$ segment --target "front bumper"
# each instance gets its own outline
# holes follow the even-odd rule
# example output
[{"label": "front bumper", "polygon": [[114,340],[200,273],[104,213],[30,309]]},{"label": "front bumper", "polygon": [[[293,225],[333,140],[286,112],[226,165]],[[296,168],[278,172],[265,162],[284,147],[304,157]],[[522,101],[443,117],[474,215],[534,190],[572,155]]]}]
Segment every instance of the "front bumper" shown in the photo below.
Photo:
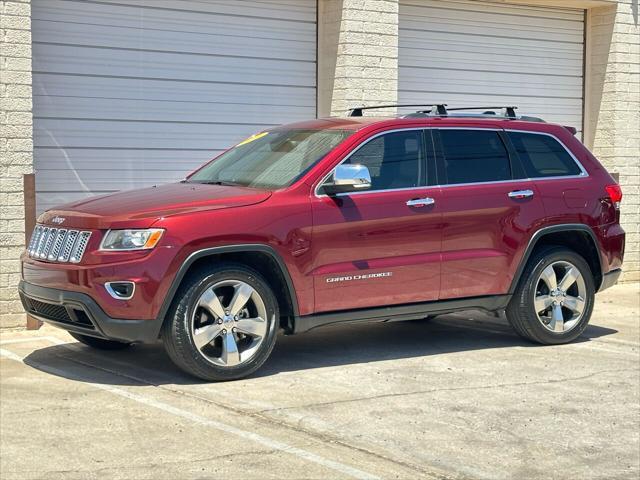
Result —
[{"label": "front bumper", "polygon": [[116,319],[109,317],[95,301],[88,294],[45,287],[34,285],[23,280],[19,285],[19,294],[24,307],[28,314],[44,322],[75,333],[113,340],[150,343],[158,339],[161,326],[160,320],[134,320]]}]

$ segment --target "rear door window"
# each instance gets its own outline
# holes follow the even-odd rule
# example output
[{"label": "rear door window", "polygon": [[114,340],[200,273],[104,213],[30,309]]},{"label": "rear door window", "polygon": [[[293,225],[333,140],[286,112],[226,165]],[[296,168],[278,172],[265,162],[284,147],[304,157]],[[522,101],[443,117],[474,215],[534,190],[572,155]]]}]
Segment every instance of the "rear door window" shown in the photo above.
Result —
[{"label": "rear door window", "polygon": [[507,134],[517,153],[523,165],[526,175],[530,178],[552,177],[559,176],[571,176],[580,174],[581,170],[564,146],[563,146],[554,138],[548,135],[520,132],[509,131]]},{"label": "rear door window", "polygon": [[511,167],[507,150],[497,131],[489,130],[471,130],[441,129],[439,132],[442,146],[444,161],[444,172],[447,184],[457,184],[501,181],[511,179]]}]

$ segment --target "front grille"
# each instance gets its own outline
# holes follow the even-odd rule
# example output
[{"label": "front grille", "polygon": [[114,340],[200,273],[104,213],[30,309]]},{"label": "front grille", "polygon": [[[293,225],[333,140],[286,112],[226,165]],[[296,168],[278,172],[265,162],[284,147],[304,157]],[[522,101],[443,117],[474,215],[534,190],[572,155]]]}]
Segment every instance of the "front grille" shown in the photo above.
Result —
[{"label": "front grille", "polygon": [[85,311],[80,308],[72,307],[66,307],[61,305],[44,302],[27,297],[23,297],[26,301],[27,310],[31,313],[42,318],[47,319],[61,323],[68,324],[90,329],[95,329],[94,325]]},{"label": "front grille", "polygon": [[41,225],[36,225],[28,247],[28,253],[31,258],[56,262],[64,262],[79,263],[82,259],[91,235],[89,231],[70,230],[62,228],[48,227]]},{"label": "front grille", "polygon": [[64,306],[39,301],[30,298],[28,301],[31,308],[29,309],[34,313],[49,319],[66,323],[73,322],[67,310]]}]

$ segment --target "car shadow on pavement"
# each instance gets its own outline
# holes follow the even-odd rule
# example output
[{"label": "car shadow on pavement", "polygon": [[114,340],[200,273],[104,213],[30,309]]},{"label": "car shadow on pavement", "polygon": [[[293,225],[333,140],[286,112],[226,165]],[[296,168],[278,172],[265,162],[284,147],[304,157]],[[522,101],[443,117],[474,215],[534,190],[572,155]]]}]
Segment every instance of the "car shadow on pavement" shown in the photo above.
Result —
[{"label": "car shadow on pavement", "polygon": [[[471,318],[460,314],[440,317],[431,321],[408,321],[385,323],[365,323],[327,327],[295,336],[280,336],[271,357],[256,373],[242,381],[271,376],[286,372],[399,359],[440,356],[464,351],[520,347],[529,348],[549,348],[525,341],[516,335],[506,323],[492,317],[476,314]],[[206,383],[184,373],[171,362],[160,343],[149,345],[136,345],[124,351],[103,351],[95,350],[78,343],[49,346],[35,350],[24,359],[26,364],[48,373],[77,381],[115,385],[163,385],[168,384],[185,385]],[[590,325],[576,342],[587,342],[593,339],[617,333],[614,329]]]}]

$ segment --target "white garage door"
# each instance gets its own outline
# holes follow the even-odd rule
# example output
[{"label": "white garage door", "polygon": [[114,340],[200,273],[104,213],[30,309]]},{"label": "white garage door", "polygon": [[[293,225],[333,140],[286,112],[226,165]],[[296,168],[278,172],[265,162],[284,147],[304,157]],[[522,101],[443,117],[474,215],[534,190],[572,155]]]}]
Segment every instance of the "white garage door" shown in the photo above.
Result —
[{"label": "white garage door", "polygon": [[438,102],[461,106],[518,105],[520,114],[538,115],[548,121],[571,125],[582,131],[583,84],[584,10],[578,10],[501,4],[477,1],[464,1],[402,0],[400,8],[399,59],[399,102],[404,103]]},{"label": "white garage door", "polygon": [[316,0],[102,0],[98,1],[32,0],[34,149],[38,210],[86,196],[176,180],[228,146],[268,126],[316,117]]}]

